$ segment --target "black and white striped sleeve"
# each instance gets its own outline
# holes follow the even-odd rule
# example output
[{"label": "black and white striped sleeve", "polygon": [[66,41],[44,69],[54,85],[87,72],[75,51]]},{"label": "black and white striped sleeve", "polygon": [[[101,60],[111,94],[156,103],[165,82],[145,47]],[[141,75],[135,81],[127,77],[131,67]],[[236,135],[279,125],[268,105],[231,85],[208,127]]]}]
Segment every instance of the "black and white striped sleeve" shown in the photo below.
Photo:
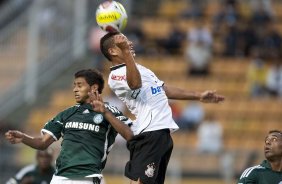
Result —
[{"label": "black and white striped sleeve", "polygon": [[129,126],[129,128],[132,124],[132,120],[125,116],[123,114],[121,111],[119,111],[117,107],[110,105],[105,103],[105,107],[114,114],[114,116],[125,124]]}]

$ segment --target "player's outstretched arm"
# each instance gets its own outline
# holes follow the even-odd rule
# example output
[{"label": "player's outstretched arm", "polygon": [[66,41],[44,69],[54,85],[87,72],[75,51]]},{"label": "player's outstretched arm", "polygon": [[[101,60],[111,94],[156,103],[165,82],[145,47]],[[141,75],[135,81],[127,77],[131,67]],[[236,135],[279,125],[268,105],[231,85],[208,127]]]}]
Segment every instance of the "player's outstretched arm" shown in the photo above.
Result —
[{"label": "player's outstretched arm", "polygon": [[213,90],[209,90],[202,92],[191,92],[178,88],[164,85],[163,87],[169,99],[184,100],[196,100],[200,101],[204,103],[217,103],[221,102],[225,100],[225,97],[221,95],[219,95]]},{"label": "player's outstretched arm", "polygon": [[44,134],[43,136],[37,137],[33,137],[26,134],[22,132],[15,130],[10,130],[5,133],[5,137],[11,144],[15,144],[22,143],[31,147],[35,149],[42,150],[44,150],[55,141],[53,137],[52,136],[48,134]]},{"label": "player's outstretched arm", "polygon": [[134,135],[130,128],[121,121],[114,116],[108,109],[106,109],[103,101],[101,96],[97,91],[89,93],[89,95],[91,100],[90,104],[92,105],[94,111],[99,112],[104,114],[104,116],[107,120],[119,134],[123,137],[128,141],[131,140]]},{"label": "player's outstretched arm", "polygon": [[108,122],[112,123],[111,124],[118,133],[128,141],[132,139],[134,135],[133,134],[133,133],[129,127],[123,123],[112,114],[112,112],[111,112],[107,109],[105,109],[104,115]]},{"label": "player's outstretched arm", "polygon": [[115,35],[116,42],[117,46],[121,49],[124,58],[123,59],[126,65],[126,77],[129,88],[133,90],[141,88],[142,84],[141,77],[140,73],[136,65],[133,55],[133,53],[131,53],[132,46],[132,42],[128,41],[128,40],[124,35],[121,34]]}]

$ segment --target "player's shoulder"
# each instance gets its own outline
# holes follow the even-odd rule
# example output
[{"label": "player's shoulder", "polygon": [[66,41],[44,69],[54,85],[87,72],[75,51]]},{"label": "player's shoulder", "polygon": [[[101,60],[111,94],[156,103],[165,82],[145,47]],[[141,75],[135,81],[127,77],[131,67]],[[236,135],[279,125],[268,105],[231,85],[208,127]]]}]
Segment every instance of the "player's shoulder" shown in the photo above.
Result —
[{"label": "player's shoulder", "polygon": [[76,104],[76,105],[69,107],[60,112],[61,115],[67,114],[65,115],[70,114],[71,114],[77,111],[81,105],[80,104]]},{"label": "player's shoulder", "polygon": [[263,170],[266,168],[260,165],[255,165],[257,166],[248,167],[250,168],[245,169],[243,173],[241,174],[240,179],[251,177],[257,176],[255,175],[262,170]]},{"label": "player's shoulder", "polygon": [[24,167],[16,174],[15,178],[18,180],[19,180],[25,176],[27,174],[34,171],[36,169],[36,165],[35,164],[31,164],[29,165],[28,165]]},{"label": "player's shoulder", "polygon": [[126,64],[122,63],[123,64],[120,64],[110,67],[110,72],[113,73],[122,72],[126,70]]},{"label": "player's shoulder", "polygon": [[121,65],[113,66],[111,69],[111,73],[110,71],[108,78],[108,83],[115,82],[122,82],[126,81],[126,68],[121,66],[125,66],[125,64]]},{"label": "player's shoulder", "polygon": [[137,63],[136,65],[138,68],[139,69],[147,71],[152,71],[150,69],[143,65]]},{"label": "player's shoulder", "polygon": [[151,76],[155,77],[156,76],[154,72],[149,68],[148,68],[145,66],[138,64],[137,65],[138,69],[142,77],[153,77]]}]

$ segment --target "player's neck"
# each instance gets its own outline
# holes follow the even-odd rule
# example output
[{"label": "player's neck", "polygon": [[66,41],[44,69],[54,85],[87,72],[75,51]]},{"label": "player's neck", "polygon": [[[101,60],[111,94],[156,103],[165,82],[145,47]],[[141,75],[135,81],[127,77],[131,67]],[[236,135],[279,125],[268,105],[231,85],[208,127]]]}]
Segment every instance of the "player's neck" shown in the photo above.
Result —
[{"label": "player's neck", "polygon": [[278,160],[270,162],[272,170],[278,172],[282,172],[282,158],[279,160]]},{"label": "player's neck", "polygon": [[90,98],[88,98],[84,101],[80,103],[82,104],[89,103],[89,105],[91,101]]},{"label": "player's neck", "polygon": [[124,64],[124,62],[120,60],[114,60],[116,61],[112,61],[112,66],[116,66],[119,65]]}]

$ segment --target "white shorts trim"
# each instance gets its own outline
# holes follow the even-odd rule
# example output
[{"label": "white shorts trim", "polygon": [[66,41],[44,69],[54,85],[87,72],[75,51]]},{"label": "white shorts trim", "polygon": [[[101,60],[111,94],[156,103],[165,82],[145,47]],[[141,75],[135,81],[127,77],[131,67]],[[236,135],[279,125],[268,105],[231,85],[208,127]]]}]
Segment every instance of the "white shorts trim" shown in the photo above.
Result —
[{"label": "white shorts trim", "polygon": [[91,178],[95,177],[99,177],[101,180],[102,176],[101,174],[94,174],[92,175],[87,176],[84,178],[74,179],[70,179],[65,177],[53,175],[52,179],[50,183],[51,184],[93,184],[93,179]]}]

